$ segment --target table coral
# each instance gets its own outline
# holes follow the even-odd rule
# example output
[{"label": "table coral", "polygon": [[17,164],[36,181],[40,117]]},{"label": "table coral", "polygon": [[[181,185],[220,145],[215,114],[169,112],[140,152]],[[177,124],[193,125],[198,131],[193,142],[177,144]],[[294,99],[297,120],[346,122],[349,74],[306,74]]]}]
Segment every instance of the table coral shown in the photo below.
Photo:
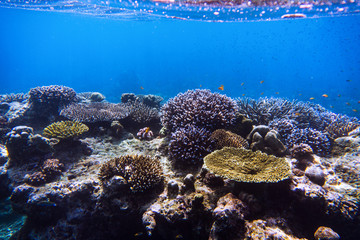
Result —
[{"label": "table coral", "polygon": [[290,167],[288,162],[283,158],[278,158],[274,156],[265,154],[259,151],[253,152],[249,150],[238,148],[225,147],[221,150],[218,150],[208,155],[204,159],[204,167],[216,174],[229,179],[241,182],[277,182],[289,178],[290,174]]},{"label": "table coral", "polygon": [[78,122],[72,121],[59,121],[61,122],[56,122],[46,127],[43,132],[44,135],[49,137],[61,139],[66,139],[73,138],[80,135],[89,130],[89,128],[84,124]]}]

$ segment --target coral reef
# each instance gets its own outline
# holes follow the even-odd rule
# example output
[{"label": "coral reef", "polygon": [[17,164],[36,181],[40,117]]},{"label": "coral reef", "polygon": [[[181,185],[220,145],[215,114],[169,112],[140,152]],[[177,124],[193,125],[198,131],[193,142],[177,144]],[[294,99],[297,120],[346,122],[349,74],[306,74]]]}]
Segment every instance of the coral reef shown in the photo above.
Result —
[{"label": "coral reef", "polygon": [[81,122],[91,123],[104,121],[109,122],[116,120],[120,120],[125,118],[130,115],[130,111],[127,106],[128,105],[122,104],[115,104],[104,102],[93,102],[89,103],[74,103],[66,107],[61,110],[60,115],[74,121]]},{"label": "coral reef", "polygon": [[226,147],[221,150],[215,151],[208,155],[204,159],[204,167],[210,171],[216,174],[229,179],[241,182],[278,182],[290,177],[290,164],[283,158],[279,158],[259,152],[261,151],[253,152],[247,149]]},{"label": "coral reef", "polygon": [[211,133],[204,128],[197,127],[197,126],[188,125],[184,128],[180,128],[175,131],[171,136],[169,147],[169,154],[171,158],[182,164],[197,164],[202,163],[202,158],[213,150],[213,142],[210,137]]},{"label": "coral reef", "polygon": [[105,96],[102,94],[98,92],[81,92],[83,93],[78,93],[76,96],[78,102],[84,103],[95,102],[101,102],[105,100]]},{"label": "coral reef", "polygon": [[160,104],[163,100],[164,99],[160,96],[150,94],[148,95],[136,95],[132,93],[123,93],[121,97],[121,102],[124,103],[133,102],[138,101],[151,108],[161,109],[160,108]]},{"label": "coral reef", "polygon": [[224,147],[232,147],[245,148],[249,148],[249,144],[248,143],[245,139],[238,135],[229,131],[227,131],[223,129],[218,129],[213,132],[210,137],[215,143],[215,145],[216,149],[220,149]]},{"label": "coral reef", "polygon": [[87,132],[89,129],[86,125],[78,122],[70,121],[61,121],[59,122],[55,122],[48,126],[43,130],[43,134],[48,137],[62,139],[68,139],[73,138],[79,136],[85,132]]},{"label": "coral reef", "polygon": [[260,151],[278,156],[283,156],[287,153],[287,149],[285,145],[281,142],[280,137],[280,136],[277,131],[273,130],[270,130],[270,128],[264,125],[258,125],[260,126],[255,126],[248,136],[249,143],[250,141],[251,143],[250,148],[254,151],[260,150]]},{"label": "coral reef", "polygon": [[129,185],[132,192],[143,192],[153,188],[161,183],[163,178],[161,165],[158,160],[147,156],[135,155],[127,155],[116,158],[110,160],[101,166],[99,174],[99,177],[103,183],[103,184],[108,181],[112,178],[118,176],[122,177]]},{"label": "coral reef", "polygon": [[29,174],[24,177],[24,181],[30,185],[37,186],[39,186],[52,181],[63,172],[64,168],[64,164],[63,164],[57,159],[48,159],[42,164],[41,169],[41,171],[35,172],[29,175]]},{"label": "coral reef", "polygon": [[140,129],[137,134],[137,137],[142,140],[150,140],[154,138],[154,134],[153,133],[150,129],[150,127],[146,127],[141,129]]},{"label": "coral reef", "polygon": [[142,102],[137,100],[138,101],[130,101],[126,103],[127,107],[130,112],[130,113],[126,120],[132,124],[136,125],[140,125],[153,124],[159,122],[160,117],[158,109],[150,107]]},{"label": "coral reef", "polygon": [[187,92],[179,94],[170,100],[161,108],[161,122],[170,132],[174,132],[178,128],[184,128],[186,125],[191,124],[195,126],[205,128],[211,131],[217,129],[223,128],[231,125],[232,121],[234,120],[237,109],[236,102],[227,96],[216,93],[212,93],[208,90],[201,90],[198,89],[194,90],[188,90]]},{"label": "coral reef", "polygon": [[7,139],[5,144],[9,155],[11,164],[20,164],[26,161],[30,162],[32,158],[41,157],[52,153],[53,151],[52,142],[38,134],[34,134],[32,127],[22,126],[17,126],[10,131],[6,136]]}]

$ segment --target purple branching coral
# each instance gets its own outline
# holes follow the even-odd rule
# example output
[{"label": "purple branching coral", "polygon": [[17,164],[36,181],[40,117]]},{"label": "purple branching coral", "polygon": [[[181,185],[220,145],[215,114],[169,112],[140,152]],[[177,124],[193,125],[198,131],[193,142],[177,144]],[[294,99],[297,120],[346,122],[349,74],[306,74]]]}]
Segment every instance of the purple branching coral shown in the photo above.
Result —
[{"label": "purple branching coral", "polygon": [[188,125],[183,128],[179,128],[172,134],[170,143],[169,147],[170,157],[176,161],[189,164],[197,164],[202,162],[202,158],[214,150],[214,142],[210,139],[211,132],[204,128],[197,127],[197,126]]},{"label": "purple branching coral", "polygon": [[161,122],[170,132],[174,132],[178,128],[183,128],[189,124],[210,130],[210,131],[221,128],[224,128],[230,125],[234,119],[237,110],[237,106],[235,101],[225,95],[222,95],[218,93],[213,93],[209,90],[201,90],[197,89],[195,90],[189,90],[185,93],[181,93],[168,101],[161,109]]},{"label": "purple branching coral", "polygon": [[36,105],[45,105],[43,104],[50,105],[61,106],[69,104],[74,101],[75,101],[76,97],[76,92],[71,88],[64,86],[55,85],[51,85],[49,86],[45,86],[33,88],[29,91],[29,98],[30,102]]}]

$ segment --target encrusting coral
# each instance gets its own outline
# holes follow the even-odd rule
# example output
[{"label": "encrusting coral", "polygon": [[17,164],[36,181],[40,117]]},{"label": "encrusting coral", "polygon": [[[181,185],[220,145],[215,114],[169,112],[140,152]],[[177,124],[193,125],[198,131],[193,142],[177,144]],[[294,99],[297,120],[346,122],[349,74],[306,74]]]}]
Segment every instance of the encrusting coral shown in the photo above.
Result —
[{"label": "encrusting coral", "polygon": [[104,183],[104,182],[108,181],[115,176],[119,176],[125,179],[129,186],[132,192],[143,192],[153,188],[161,183],[163,179],[162,167],[157,159],[148,156],[136,155],[127,155],[112,159],[102,165],[100,169],[99,176],[100,180]]},{"label": "encrusting coral", "polygon": [[260,151],[254,152],[250,150],[239,148],[226,147],[224,148],[213,152],[204,158],[204,167],[210,171],[216,174],[229,179],[241,182],[277,182],[289,178],[290,174],[290,165],[284,158],[280,158],[262,153]]},{"label": "encrusting coral", "polygon": [[211,139],[214,140],[215,144],[217,149],[220,149],[224,147],[230,147],[245,148],[249,148],[249,144],[248,143],[245,139],[238,135],[229,131],[227,131],[223,129],[217,129],[219,130],[215,130],[211,135]]},{"label": "encrusting coral", "polygon": [[48,137],[56,138],[61,139],[66,139],[75,137],[80,135],[89,130],[89,128],[84,124],[78,122],[70,121],[59,121],[61,122],[56,122],[48,126],[44,129],[43,134]]}]

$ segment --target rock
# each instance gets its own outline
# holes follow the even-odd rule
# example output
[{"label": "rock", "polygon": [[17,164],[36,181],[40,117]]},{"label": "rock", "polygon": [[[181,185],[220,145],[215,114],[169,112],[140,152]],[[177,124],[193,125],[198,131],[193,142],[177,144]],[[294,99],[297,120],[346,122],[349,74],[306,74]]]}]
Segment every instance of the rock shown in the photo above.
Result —
[{"label": "rock", "polygon": [[263,125],[258,125],[260,126],[255,126],[253,130],[250,133],[247,138],[251,143],[250,148],[252,149],[251,150],[255,151],[259,150],[268,154],[272,154],[276,156],[283,156],[287,153],[287,149],[285,145],[280,141],[280,136],[278,132],[274,130],[269,130],[271,129],[267,126]]},{"label": "rock", "polygon": [[318,228],[315,233],[314,236],[316,240],[336,240],[340,239],[340,236],[330,228],[322,226]]},{"label": "rock", "polygon": [[332,153],[335,155],[342,155],[346,153],[360,152],[360,137],[348,136],[344,136],[346,137],[340,137],[335,139],[334,142]]},{"label": "rock", "polygon": [[321,186],[324,185],[326,178],[325,178],[326,176],[324,172],[320,167],[313,165],[307,168],[306,168],[305,172],[305,176],[306,176],[313,182]]},{"label": "rock", "polygon": [[168,195],[169,198],[174,198],[178,195],[179,191],[179,187],[178,183],[174,180],[170,180],[167,185]]},{"label": "rock", "polygon": [[185,189],[187,191],[194,191],[195,189],[194,185],[195,179],[194,175],[192,174],[187,174],[184,179]]},{"label": "rock", "polygon": [[98,92],[92,92],[89,99],[93,102],[100,102],[104,100],[105,98],[106,97],[102,94]]}]

